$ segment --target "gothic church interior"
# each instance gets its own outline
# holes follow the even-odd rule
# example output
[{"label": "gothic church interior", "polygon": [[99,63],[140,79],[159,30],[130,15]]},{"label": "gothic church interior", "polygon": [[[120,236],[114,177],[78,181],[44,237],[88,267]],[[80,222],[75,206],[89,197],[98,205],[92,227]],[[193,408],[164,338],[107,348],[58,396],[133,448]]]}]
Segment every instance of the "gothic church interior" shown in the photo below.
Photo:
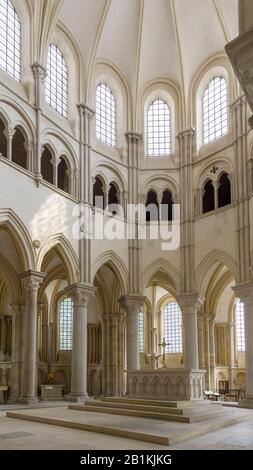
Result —
[{"label": "gothic church interior", "polygon": [[[48,426],[66,415],[75,422],[77,414],[92,428],[94,416],[102,428],[110,418],[116,437],[121,421],[126,424],[123,433],[127,442],[142,441],[130,428],[129,415],[136,418],[136,433],[147,432],[145,443],[149,442],[154,418],[163,423],[167,412],[168,436],[191,434],[195,437],[207,431],[215,418],[225,427],[234,412],[234,424],[253,417],[253,277],[253,136],[252,131],[253,91],[252,84],[253,4],[244,0],[0,0],[0,409],[7,410],[6,422],[18,427],[34,415],[43,417],[48,403],[56,405],[46,414]],[[89,237],[85,222],[88,215],[109,227],[125,229],[129,221],[129,205],[144,206],[146,237]],[[164,249],[162,233],[152,238],[151,233],[158,224],[174,234],[169,249]],[[155,445],[169,445],[157,423]],[[19,411],[12,415],[13,404]],[[134,231],[139,226],[135,218]]]}]

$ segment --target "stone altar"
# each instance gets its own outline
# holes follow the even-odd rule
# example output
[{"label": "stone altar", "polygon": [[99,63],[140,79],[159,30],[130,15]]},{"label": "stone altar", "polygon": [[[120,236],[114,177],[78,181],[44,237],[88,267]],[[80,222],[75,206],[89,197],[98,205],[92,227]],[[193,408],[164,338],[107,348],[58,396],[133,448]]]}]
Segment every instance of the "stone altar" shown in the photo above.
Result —
[{"label": "stone altar", "polygon": [[46,385],[40,385],[41,391],[41,400],[62,400],[63,398],[63,387],[64,389],[65,385],[58,385],[52,384],[48,384]]},{"label": "stone altar", "polygon": [[127,372],[127,395],[131,397],[142,398],[147,398],[172,401],[195,400],[200,400],[204,399],[205,370],[193,369],[165,369],[150,370],[146,369]]}]

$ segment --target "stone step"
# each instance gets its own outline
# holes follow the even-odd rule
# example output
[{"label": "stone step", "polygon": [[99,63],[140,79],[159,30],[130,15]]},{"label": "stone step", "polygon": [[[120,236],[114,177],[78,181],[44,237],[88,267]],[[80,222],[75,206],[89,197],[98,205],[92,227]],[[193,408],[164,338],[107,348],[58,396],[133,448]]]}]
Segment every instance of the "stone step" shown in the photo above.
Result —
[{"label": "stone step", "polygon": [[205,420],[217,418],[221,413],[224,415],[227,413],[221,410],[216,411],[211,409],[207,411],[202,411],[193,413],[188,415],[183,415],[171,414],[163,412],[145,411],[129,409],[106,407],[99,406],[88,404],[90,405],[69,405],[68,409],[78,411],[91,412],[121,415],[124,416],[132,416],[140,418],[146,418],[167,421],[174,421],[184,423],[192,423]]},{"label": "stone step", "polygon": [[10,411],[5,414],[10,418],[56,426],[97,433],[113,436],[137,440],[145,442],[167,446],[179,443],[191,438],[198,437],[210,432],[216,431],[225,427],[230,426],[251,418],[251,414],[245,410],[233,409],[228,409],[228,415],[222,415],[218,418],[199,423],[193,424],[177,423],[176,425],[165,421],[161,422],[138,418],[134,420],[124,417],[117,419],[116,415],[111,417],[111,420],[105,420],[103,413],[77,413],[61,407],[56,410],[51,408],[42,409]]},{"label": "stone step", "polygon": [[154,404],[143,404],[129,403],[124,401],[124,400],[116,402],[112,401],[96,400],[89,400],[84,403],[88,406],[96,406],[101,407],[117,408],[129,410],[144,411],[151,411],[157,413],[174,414],[178,415],[193,414],[197,411],[199,414],[199,412],[212,410],[213,412],[222,409],[222,404],[213,405],[211,409],[210,406],[203,404],[199,405],[198,407],[194,406],[185,407],[177,408],[169,406],[161,406]]},{"label": "stone step", "polygon": [[193,407],[201,405],[205,406],[209,406],[218,404],[218,402],[211,402],[208,400],[202,400],[180,401],[170,401],[162,400],[148,399],[144,399],[125,397],[101,397],[101,401],[105,402],[124,403],[137,404],[146,405],[150,405],[154,406],[155,405],[165,407],[178,408]]},{"label": "stone step", "polygon": [[63,419],[47,416],[33,415],[29,415],[24,413],[16,412],[7,412],[6,415],[7,417],[27,421],[57,426],[73,429],[91,432],[130,439],[156,444],[164,445],[168,446],[170,442],[169,437],[161,434],[154,434],[147,432],[142,432],[116,427],[105,426],[104,424],[100,425],[95,425],[88,423],[81,423],[67,417]]}]

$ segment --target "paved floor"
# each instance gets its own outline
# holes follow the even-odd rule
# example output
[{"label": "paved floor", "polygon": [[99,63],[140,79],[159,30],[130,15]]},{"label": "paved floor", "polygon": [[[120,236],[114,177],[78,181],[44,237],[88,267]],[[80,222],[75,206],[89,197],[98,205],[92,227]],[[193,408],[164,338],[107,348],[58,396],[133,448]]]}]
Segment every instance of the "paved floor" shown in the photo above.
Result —
[{"label": "paved floor", "polygon": [[[55,426],[18,420],[6,417],[5,411],[0,411],[0,449],[19,450],[25,449],[86,450],[107,450],[120,449],[125,450],[138,449],[142,450],[147,449],[221,449],[226,450],[249,449],[253,450],[253,409],[252,414],[248,420],[238,424],[185,441],[182,443],[168,447],[128,439],[109,436],[83,431],[68,429]],[[65,410],[57,408],[50,408],[50,413],[58,415]],[[177,427],[178,423],[170,423],[170,426]],[[42,411],[41,407],[38,407],[40,414]],[[153,426],[158,426],[158,424],[153,422]],[[128,418],[131,420],[135,418]]]}]

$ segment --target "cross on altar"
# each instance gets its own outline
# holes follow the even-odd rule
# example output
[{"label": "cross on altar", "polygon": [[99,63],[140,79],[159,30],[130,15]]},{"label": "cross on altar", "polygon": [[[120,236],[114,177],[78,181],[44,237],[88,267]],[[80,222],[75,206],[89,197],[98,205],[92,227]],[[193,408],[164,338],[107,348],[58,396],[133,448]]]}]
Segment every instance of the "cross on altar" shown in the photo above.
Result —
[{"label": "cross on altar", "polygon": [[162,343],[161,343],[157,346],[161,346],[163,349],[162,360],[163,368],[167,368],[166,361],[166,357],[165,350],[166,346],[169,346],[170,344],[171,343],[166,343],[165,339],[164,337]]}]

